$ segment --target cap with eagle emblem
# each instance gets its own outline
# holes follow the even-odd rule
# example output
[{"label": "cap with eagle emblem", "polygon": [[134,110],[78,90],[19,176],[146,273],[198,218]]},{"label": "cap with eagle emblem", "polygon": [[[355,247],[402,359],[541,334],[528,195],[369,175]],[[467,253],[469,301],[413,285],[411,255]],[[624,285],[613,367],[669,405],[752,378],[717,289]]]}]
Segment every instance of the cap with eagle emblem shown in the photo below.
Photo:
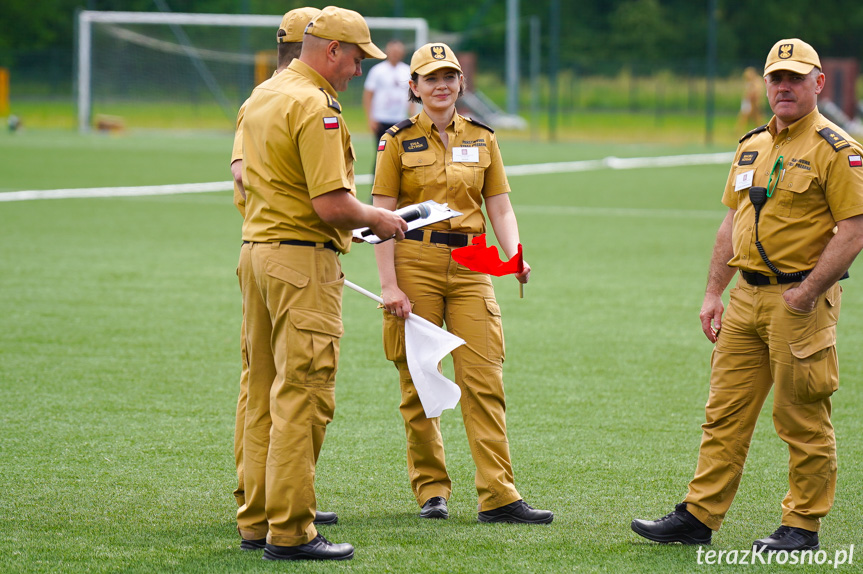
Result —
[{"label": "cap with eagle emblem", "polygon": [[820,60],[817,53],[811,45],[797,38],[779,40],[769,52],[765,65],[764,76],[779,70],[786,70],[805,75],[815,67],[821,68]]},{"label": "cap with eagle emblem", "polygon": [[448,68],[454,69],[461,73],[462,71],[460,65],[451,48],[445,44],[437,42],[427,44],[418,49],[412,56],[410,64],[410,74],[426,75],[439,69]]}]

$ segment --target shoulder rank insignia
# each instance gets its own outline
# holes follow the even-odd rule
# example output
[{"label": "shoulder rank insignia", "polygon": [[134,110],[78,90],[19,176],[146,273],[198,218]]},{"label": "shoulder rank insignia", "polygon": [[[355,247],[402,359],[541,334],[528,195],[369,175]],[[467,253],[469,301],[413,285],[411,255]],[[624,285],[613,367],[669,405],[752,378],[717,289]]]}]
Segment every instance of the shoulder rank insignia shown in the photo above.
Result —
[{"label": "shoulder rank insignia", "polygon": [[825,127],[816,132],[820,135],[832,146],[835,151],[838,151],[851,145],[844,137],[833,130],[829,127]]},{"label": "shoulder rank insignia", "polygon": [[494,130],[489,126],[473,118],[469,117],[464,117],[464,119],[473,124],[486,129],[490,132],[494,134]]},{"label": "shoulder rank insignia", "polygon": [[337,100],[336,100],[323,88],[319,88],[326,98],[328,107],[335,109],[339,113],[341,113],[341,107]]},{"label": "shoulder rank insignia", "polygon": [[410,127],[414,123],[412,119],[406,119],[394,125],[387,129],[385,133],[389,134],[390,136],[394,136],[397,132],[403,129]]},{"label": "shoulder rank insignia", "polygon": [[753,129],[748,132],[740,138],[739,143],[741,143],[750,137],[764,131],[768,130],[768,124],[766,124]]}]

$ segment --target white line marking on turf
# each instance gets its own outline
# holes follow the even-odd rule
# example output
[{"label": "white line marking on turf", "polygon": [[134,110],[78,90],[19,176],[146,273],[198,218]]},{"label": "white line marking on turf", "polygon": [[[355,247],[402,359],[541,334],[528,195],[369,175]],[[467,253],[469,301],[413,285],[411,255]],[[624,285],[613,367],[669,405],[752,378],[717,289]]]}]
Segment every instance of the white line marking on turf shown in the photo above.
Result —
[{"label": "white line marking on turf", "polygon": [[[654,167],[671,167],[701,165],[727,164],[734,160],[734,152],[652,157],[622,158],[612,157],[596,160],[518,165],[506,167],[507,176],[516,176],[575,172],[608,169],[618,170]],[[17,191],[0,193],[0,202],[52,199],[145,196],[217,192],[233,190],[233,181],[204,183],[127,187],[114,187]],[[371,184],[374,176],[367,174],[356,176],[355,180],[358,185]]]},{"label": "white line marking on turf", "polygon": [[621,208],[599,207],[566,206],[526,205],[520,204],[514,207],[519,215],[525,214],[571,216],[595,216],[651,218],[697,218],[721,220],[726,212],[718,210],[653,209],[647,208]]}]

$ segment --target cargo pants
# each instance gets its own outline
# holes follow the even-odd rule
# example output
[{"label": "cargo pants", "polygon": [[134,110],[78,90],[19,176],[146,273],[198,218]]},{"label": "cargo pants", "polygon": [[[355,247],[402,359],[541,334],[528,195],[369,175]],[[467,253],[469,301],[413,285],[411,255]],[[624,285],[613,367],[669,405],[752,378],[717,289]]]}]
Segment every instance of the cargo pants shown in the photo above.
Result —
[{"label": "cargo pants", "polygon": [[246,323],[246,343],[249,365],[248,395],[244,423],[243,452],[245,504],[238,509],[238,529],[243,539],[259,539],[266,536],[269,543],[282,546],[297,546],[311,541],[317,534],[314,524],[316,502],[314,486],[315,468],[328,424],[332,419],[335,407],[335,378],[342,332],[341,301],[344,279],[337,253],[323,247],[254,243],[249,245],[250,265],[242,271],[241,281],[254,286],[243,291]]},{"label": "cargo pants", "polygon": [[[461,389],[461,410],[472,456],[476,467],[475,480],[479,511],[492,510],[521,499],[515,487],[506,430],[505,403],[502,369],[505,353],[500,310],[488,275],[471,271],[451,260],[451,247],[426,241],[403,240],[396,243],[394,259],[398,285],[412,302],[412,312],[439,326],[445,323],[447,330],[467,342],[452,352],[456,383]],[[408,471],[412,489],[419,505],[436,496],[449,499],[452,487],[447,471],[439,418],[426,418],[407,366],[404,340],[404,321],[384,311],[384,344],[386,356],[398,368],[402,398],[400,406],[406,429]]]},{"label": "cargo pants", "polygon": [[774,386],[773,421],[777,434],[789,447],[789,489],[782,502],[782,525],[818,531],[822,519],[833,505],[837,474],[836,443],[831,419],[831,396],[838,388],[838,363],[835,344],[842,289],[836,283],[822,295],[811,312],[803,313],[789,307],[782,296],[785,291],[800,284],[753,286],[741,278],[730,294],[730,301],[713,354],[709,396],[697,468],[685,500],[688,510],[699,520],[713,530],[718,530],[737,491],[758,415],[770,389]]}]

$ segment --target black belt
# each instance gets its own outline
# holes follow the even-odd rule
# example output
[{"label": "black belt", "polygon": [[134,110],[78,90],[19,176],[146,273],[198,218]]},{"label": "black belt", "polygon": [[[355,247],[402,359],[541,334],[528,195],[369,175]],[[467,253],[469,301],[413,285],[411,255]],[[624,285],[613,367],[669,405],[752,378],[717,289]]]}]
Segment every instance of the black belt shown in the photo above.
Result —
[{"label": "black belt", "polygon": [[760,286],[774,284],[785,284],[797,282],[801,282],[805,279],[809,272],[807,271],[800,276],[794,277],[768,276],[755,272],[751,272],[740,270],[740,274],[748,284],[755,286]]},{"label": "black belt", "polygon": [[[447,232],[431,231],[430,238],[430,243],[444,244],[453,247],[463,247],[468,245],[468,235],[461,233],[451,233]],[[424,231],[419,229],[416,229],[405,232],[405,238],[411,240],[420,241],[424,241]]]},{"label": "black belt", "polygon": [[[808,276],[809,271],[805,272],[797,278],[789,277],[768,276],[755,272],[751,272],[740,270],[741,275],[750,285],[757,286],[772,284],[771,278],[774,279],[776,284],[785,284],[797,282],[801,282]],[[849,278],[850,274],[847,270],[838,280],[843,280]]]},{"label": "black belt", "polygon": [[[320,243],[308,241],[298,240],[286,240],[278,242],[283,245],[303,246],[312,247],[316,247],[320,245],[325,248],[333,251],[339,253],[338,249],[334,245],[331,241]],[[254,242],[245,241],[244,239],[243,244],[248,244]],[[267,243],[266,241],[261,243]]]}]

